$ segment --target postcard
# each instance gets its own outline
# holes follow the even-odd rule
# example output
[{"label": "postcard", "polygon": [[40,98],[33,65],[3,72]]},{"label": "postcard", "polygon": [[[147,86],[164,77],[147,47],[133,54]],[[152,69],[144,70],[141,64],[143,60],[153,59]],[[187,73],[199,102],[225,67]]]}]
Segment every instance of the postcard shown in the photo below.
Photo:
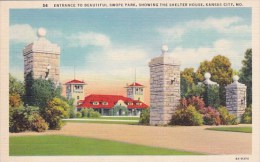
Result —
[{"label": "postcard", "polygon": [[1,79],[0,139],[1,145],[0,160],[4,162],[21,161],[101,161],[105,162],[126,161],[167,161],[224,161],[233,162],[242,161],[255,162],[259,161],[259,81],[259,1],[253,1],[152,1],[88,1],[0,1],[1,34],[0,51]]}]

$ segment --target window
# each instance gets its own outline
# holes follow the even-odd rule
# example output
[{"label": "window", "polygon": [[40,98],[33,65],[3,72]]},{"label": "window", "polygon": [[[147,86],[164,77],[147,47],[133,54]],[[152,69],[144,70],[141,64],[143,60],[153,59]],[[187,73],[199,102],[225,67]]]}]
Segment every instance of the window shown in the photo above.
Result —
[{"label": "window", "polygon": [[133,105],[133,103],[131,102],[129,102],[128,105]]},{"label": "window", "polygon": [[136,105],[142,105],[142,103],[138,102],[137,101]]},{"label": "window", "polygon": [[79,99],[79,96],[77,96],[77,99]]},{"label": "window", "polygon": [[94,102],[91,104],[95,105],[99,105],[99,102]]},{"label": "window", "polygon": [[102,105],[108,105],[108,102],[102,102]]}]

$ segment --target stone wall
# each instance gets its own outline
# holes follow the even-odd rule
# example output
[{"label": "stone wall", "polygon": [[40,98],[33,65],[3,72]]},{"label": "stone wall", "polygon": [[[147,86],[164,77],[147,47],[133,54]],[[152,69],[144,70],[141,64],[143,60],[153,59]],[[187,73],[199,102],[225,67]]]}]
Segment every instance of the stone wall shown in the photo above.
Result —
[{"label": "stone wall", "polygon": [[180,65],[178,61],[177,61],[172,57],[168,55],[162,55],[162,56],[152,59],[150,63],[149,62],[150,72],[150,124],[153,125],[164,125],[169,123],[171,119],[172,115],[176,109],[178,104],[179,104],[180,94]]}]

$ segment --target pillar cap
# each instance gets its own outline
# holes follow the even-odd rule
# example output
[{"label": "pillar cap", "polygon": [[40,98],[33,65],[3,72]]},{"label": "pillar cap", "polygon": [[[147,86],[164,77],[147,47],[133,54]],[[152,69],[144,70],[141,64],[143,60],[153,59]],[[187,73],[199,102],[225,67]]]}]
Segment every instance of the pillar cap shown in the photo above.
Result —
[{"label": "pillar cap", "polygon": [[38,38],[45,37],[47,32],[46,29],[41,27],[41,29],[40,27],[37,31],[37,34]]}]

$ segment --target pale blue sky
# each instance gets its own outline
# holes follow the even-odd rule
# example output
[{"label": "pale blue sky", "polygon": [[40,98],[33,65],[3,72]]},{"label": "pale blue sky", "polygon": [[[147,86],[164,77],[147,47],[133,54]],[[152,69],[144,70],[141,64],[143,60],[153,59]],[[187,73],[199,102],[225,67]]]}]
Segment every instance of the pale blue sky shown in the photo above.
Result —
[{"label": "pale blue sky", "polygon": [[197,68],[199,63],[216,55],[221,54],[229,57],[232,63],[232,67],[238,70],[241,66],[241,60],[246,49],[251,47],[251,8],[195,8],[183,9],[179,8],[163,9],[138,9],[31,9],[20,9],[10,10],[10,72],[23,79],[23,61],[22,50],[24,46],[36,39],[36,29],[43,26],[47,31],[47,37],[51,42],[56,43],[61,46],[61,79],[66,80],[73,77],[73,65],[76,65],[76,75],[82,79],[95,81],[105,77],[112,81],[120,81],[133,80],[134,68],[137,68],[137,77],[144,82],[149,78],[149,70],[148,63],[151,58],[161,55],[160,49],[162,44],[168,44],[169,48],[169,53],[180,60],[182,64],[181,68],[192,67]]}]

